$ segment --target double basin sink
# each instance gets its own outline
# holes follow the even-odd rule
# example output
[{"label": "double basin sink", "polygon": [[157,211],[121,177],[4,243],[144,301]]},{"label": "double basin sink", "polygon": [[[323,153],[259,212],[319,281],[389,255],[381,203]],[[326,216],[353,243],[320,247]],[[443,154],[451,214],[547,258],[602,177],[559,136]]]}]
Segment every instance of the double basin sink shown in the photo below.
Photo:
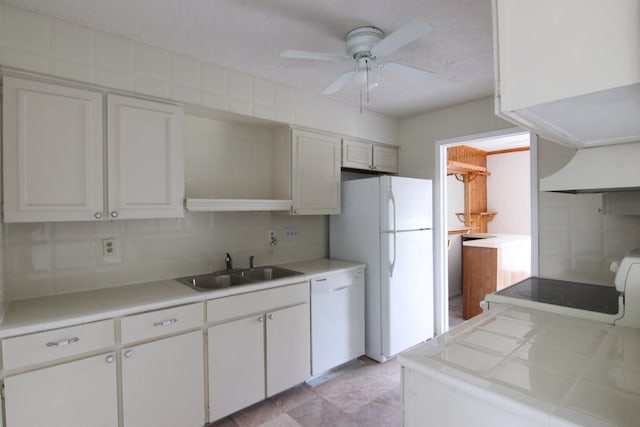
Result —
[{"label": "double basin sink", "polygon": [[201,292],[218,289],[222,289],[237,286],[252,284],[305,274],[300,272],[295,271],[275,266],[264,266],[260,267],[237,270],[227,270],[199,275],[185,277],[176,279],[179,282]]}]

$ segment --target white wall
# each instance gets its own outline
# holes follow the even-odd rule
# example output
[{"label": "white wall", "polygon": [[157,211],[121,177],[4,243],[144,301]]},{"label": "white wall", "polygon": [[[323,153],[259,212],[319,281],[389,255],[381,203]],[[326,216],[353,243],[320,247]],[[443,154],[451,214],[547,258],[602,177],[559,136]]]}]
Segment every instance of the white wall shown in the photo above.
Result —
[{"label": "white wall", "polygon": [[[550,193],[539,193],[539,275],[570,280],[582,280],[610,284],[614,276],[608,269],[610,261],[621,258],[627,250],[640,246],[640,216],[615,216],[601,215],[598,211],[601,205],[599,195],[574,195]],[[399,162],[401,175],[428,178],[433,178],[435,169],[435,141],[512,127],[512,125],[494,115],[492,97],[479,100],[401,120],[399,132],[401,145]],[[572,156],[574,151],[551,142],[540,139],[538,149],[538,178],[549,175],[564,165]]]},{"label": "white wall", "polygon": [[447,224],[448,228],[463,227],[465,224],[458,219],[455,213],[464,212],[464,182],[458,181],[454,175],[448,175],[446,181],[447,199],[446,197],[447,207]]},{"label": "white wall", "polygon": [[400,120],[399,139],[401,148],[399,152],[399,168],[400,175],[421,178],[433,178],[435,173],[435,143],[440,140],[450,138],[475,134],[513,127],[513,125],[495,116],[493,109],[493,97],[488,97],[482,99],[404,119]]},{"label": "white wall", "polygon": [[491,175],[487,176],[487,205],[488,211],[494,211],[498,213],[488,225],[488,233],[531,235],[531,205],[530,182],[530,151],[508,153],[491,155],[487,155],[487,168]]},{"label": "white wall", "polygon": [[[261,213],[187,213],[185,219],[137,220],[62,223],[4,224],[0,233],[0,255],[6,262],[0,270],[0,301],[87,290],[207,272],[224,268],[224,252],[231,252],[237,266],[247,266],[249,255],[256,255],[256,265],[295,261],[328,256],[328,221],[326,216],[290,216]],[[121,37],[6,5],[0,5],[0,65],[171,100],[199,107],[318,129],[381,142],[397,144],[398,120],[332,101],[326,98]],[[267,197],[270,185],[269,131],[264,128],[186,116],[185,123],[186,184],[190,196],[241,197]],[[280,241],[275,249],[267,245],[267,230],[275,229],[279,236],[287,225],[300,227],[299,241]],[[106,259],[102,255],[102,238],[115,238],[120,255]]]}]

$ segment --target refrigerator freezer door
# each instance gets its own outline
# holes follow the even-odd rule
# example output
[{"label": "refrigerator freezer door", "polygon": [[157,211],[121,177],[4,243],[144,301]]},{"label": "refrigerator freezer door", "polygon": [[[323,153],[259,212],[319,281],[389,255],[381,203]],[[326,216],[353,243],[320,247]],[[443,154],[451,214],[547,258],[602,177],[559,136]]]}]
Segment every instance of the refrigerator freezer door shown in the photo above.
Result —
[{"label": "refrigerator freezer door", "polygon": [[394,253],[394,237],[392,233],[381,233],[380,243],[381,247],[381,314],[382,352],[384,357],[392,356],[432,337],[434,329],[433,308],[433,273],[432,250],[432,231],[428,230],[397,232],[395,240],[396,265],[392,277],[390,273],[390,266]]},{"label": "refrigerator freezer door", "polygon": [[432,229],[432,181],[412,178],[384,176],[380,178],[380,199],[381,207],[380,211],[381,231],[400,230]]}]

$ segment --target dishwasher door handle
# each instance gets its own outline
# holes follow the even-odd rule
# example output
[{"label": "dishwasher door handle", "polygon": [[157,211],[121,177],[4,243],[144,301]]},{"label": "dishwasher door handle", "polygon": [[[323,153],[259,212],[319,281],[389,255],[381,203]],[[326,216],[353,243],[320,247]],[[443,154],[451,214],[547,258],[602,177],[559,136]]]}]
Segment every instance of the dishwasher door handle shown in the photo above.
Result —
[{"label": "dishwasher door handle", "polygon": [[343,290],[348,288],[352,285],[345,285],[347,286],[343,286],[335,288],[329,289],[329,292],[335,292]]}]

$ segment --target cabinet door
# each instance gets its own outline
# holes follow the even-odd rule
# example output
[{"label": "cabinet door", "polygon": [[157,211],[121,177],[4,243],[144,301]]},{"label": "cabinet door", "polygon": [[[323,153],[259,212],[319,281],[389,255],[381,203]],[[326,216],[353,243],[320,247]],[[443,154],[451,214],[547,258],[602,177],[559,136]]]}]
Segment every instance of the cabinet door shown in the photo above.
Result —
[{"label": "cabinet door", "polygon": [[191,426],[203,426],[205,421],[204,398],[204,371],[203,338],[201,330],[149,343],[123,349],[122,354],[122,405],[124,427]]},{"label": "cabinet door", "polygon": [[94,215],[102,215],[103,206],[102,93],[95,92],[10,77],[4,77],[3,119],[4,217],[5,222],[22,222],[88,220],[94,219]]},{"label": "cabinet door", "polygon": [[395,148],[386,147],[374,145],[373,148],[373,170],[381,172],[398,173],[398,150]]},{"label": "cabinet door", "polygon": [[307,303],[267,313],[266,342],[267,380],[267,396],[269,397],[281,392],[308,379],[311,371],[310,352],[310,310]]},{"label": "cabinet door", "polygon": [[292,153],[292,187],[293,213],[315,215],[340,214],[340,138],[294,129],[292,133],[293,142]]},{"label": "cabinet door", "polygon": [[147,218],[180,217],[184,215],[183,208],[184,186],[182,130],[182,110],[179,106],[108,94],[108,166],[109,216],[115,218]]},{"label": "cabinet door", "polygon": [[264,332],[264,315],[256,315],[210,327],[208,331],[209,394],[210,421],[213,421],[228,415],[265,398]]},{"label": "cabinet door", "polygon": [[7,425],[13,427],[47,426],[52,427],[112,427],[118,425],[116,370],[114,354],[105,354],[93,357],[21,374],[5,378],[5,412]]},{"label": "cabinet door", "polygon": [[372,145],[368,143],[346,139],[342,139],[342,167],[347,168],[351,168],[369,170],[371,169],[373,164],[372,153]]}]

